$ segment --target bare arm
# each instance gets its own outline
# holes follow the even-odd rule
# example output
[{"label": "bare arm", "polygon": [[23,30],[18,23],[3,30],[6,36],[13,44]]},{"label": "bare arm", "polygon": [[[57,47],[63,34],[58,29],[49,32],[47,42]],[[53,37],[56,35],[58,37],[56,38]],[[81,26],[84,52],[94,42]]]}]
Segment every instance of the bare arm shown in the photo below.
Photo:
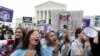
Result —
[{"label": "bare arm", "polygon": [[65,48],[64,48],[62,56],[66,56],[67,52],[67,45],[65,45]]}]

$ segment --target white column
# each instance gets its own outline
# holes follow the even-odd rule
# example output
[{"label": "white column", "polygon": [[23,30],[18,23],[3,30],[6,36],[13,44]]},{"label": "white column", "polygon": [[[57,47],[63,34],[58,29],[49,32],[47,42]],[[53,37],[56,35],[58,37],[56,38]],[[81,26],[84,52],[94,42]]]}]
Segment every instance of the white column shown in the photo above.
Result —
[{"label": "white column", "polygon": [[40,15],[40,11],[38,11],[38,17],[37,15],[38,19],[39,21]]},{"label": "white column", "polygon": [[46,23],[49,23],[49,10],[46,11],[47,13]]},{"label": "white column", "polygon": [[45,16],[44,19],[45,21],[47,17],[47,11],[44,11]]},{"label": "white column", "polygon": [[53,10],[50,10],[50,19],[52,19],[52,14]]},{"label": "white column", "polygon": [[43,9],[41,12],[41,16],[40,20],[43,20]]},{"label": "white column", "polygon": [[51,9],[49,12],[49,19],[51,19]]},{"label": "white column", "polygon": [[36,18],[36,23],[37,23],[39,16],[39,11],[37,9],[36,13],[36,17],[35,20]]},{"label": "white column", "polygon": [[43,20],[45,20],[45,11],[41,11],[43,12]]},{"label": "white column", "polygon": [[41,20],[41,11],[39,11],[39,20]]}]

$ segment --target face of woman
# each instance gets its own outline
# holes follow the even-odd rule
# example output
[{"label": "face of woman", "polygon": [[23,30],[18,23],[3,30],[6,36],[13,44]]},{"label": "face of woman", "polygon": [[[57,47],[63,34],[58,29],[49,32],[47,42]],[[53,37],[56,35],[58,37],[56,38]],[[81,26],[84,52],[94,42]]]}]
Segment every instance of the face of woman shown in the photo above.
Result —
[{"label": "face of woman", "polygon": [[18,39],[23,37],[23,34],[21,29],[17,29],[15,33],[16,37],[17,39],[18,37]]},{"label": "face of woman", "polygon": [[29,41],[29,43],[33,45],[37,45],[38,44],[40,39],[40,35],[38,31],[34,31],[30,36]]},{"label": "face of woman", "polygon": [[49,35],[48,41],[50,42],[48,43],[55,43],[56,40],[56,36],[54,32],[51,32]]},{"label": "face of woman", "polygon": [[9,31],[6,32],[7,36],[11,36],[13,34]]},{"label": "face of woman", "polygon": [[2,34],[2,30],[0,30],[0,37],[1,37],[3,33]]},{"label": "face of woman", "polygon": [[82,40],[84,36],[84,35],[83,31],[79,34],[78,35]]}]

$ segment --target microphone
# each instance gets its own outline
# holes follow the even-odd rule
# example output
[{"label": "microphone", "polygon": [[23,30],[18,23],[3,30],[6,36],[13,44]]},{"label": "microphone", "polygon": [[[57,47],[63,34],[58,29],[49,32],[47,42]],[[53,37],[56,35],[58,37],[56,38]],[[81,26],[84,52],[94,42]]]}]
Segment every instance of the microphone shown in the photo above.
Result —
[{"label": "microphone", "polygon": [[14,43],[14,40],[10,39],[6,40],[0,40],[0,47],[6,45],[10,45]]}]

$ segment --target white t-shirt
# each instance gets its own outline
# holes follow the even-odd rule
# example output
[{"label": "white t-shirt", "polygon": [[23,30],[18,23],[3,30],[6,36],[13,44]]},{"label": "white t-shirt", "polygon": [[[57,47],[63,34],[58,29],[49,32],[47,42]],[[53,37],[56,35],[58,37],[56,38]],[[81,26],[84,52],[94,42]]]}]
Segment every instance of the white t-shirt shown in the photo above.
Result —
[{"label": "white t-shirt", "polygon": [[83,44],[77,40],[76,40],[72,43],[71,48],[71,56],[76,56],[80,54],[82,52],[83,48]]}]

